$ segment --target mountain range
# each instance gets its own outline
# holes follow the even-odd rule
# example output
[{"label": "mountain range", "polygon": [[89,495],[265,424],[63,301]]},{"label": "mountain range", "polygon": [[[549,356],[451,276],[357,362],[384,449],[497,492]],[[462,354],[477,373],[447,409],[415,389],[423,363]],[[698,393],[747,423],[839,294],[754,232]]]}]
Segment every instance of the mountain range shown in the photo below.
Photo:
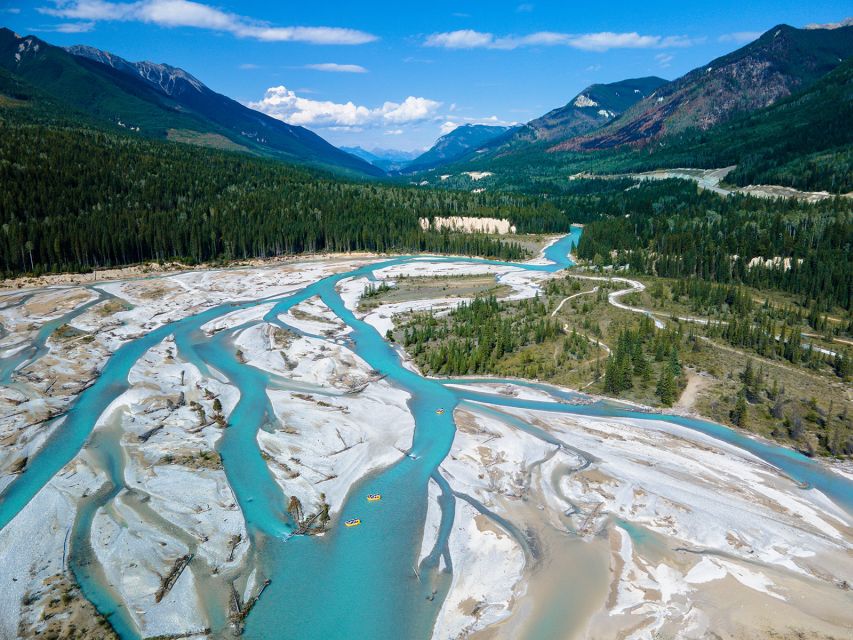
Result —
[{"label": "mountain range", "polygon": [[457,127],[442,136],[427,151],[404,151],[376,148],[370,151],[360,147],[341,147],[342,150],[365,160],[391,174],[402,174],[407,175],[430,170],[457,160],[470,152],[474,152],[513,131],[516,127],[509,126],[474,124],[466,124]]},{"label": "mountain range", "polygon": [[361,175],[381,176],[384,172],[365,161],[338,149],[310,130],[274,119],[213,91],[186,71],[167,65],[148,62],[130,62],[120,57],[90,47],[78,46],[65,49],[51,45],[33,36],[22,37],[3,27],[0,31],[0,67],[60,102],[67,108],[87,116],[90,120],[111,128],[122,128],[143,136],[232,150]]},{"label": "mountain range", "polygon": [[371,151],[359,146],[353,147],[339,147],[344,151],[362,159],[387,172],[393,172],[401,170],[424,152],[422,150],[404,151],[391,149],[373,148]]},{"label": "mountain range", "polygon": [[[552,110],[544,115],[514,129],[505,135],[497,136],[481,146],[477,159],[481,164],[490,158],[507,154],[515,150],[531,146],[551,145],[602,128],[617,118],[631,106],[650,95],[667,81],[658,77],[646,77],[605,84],[595,84],[586,88],[565,105]],[[461,152],[453,159],[459,159],[464,156]]]},{"label": "mountain range", "polygon": [[659,88],[653,95],[636,103],[615,122],[592,134],[567,141],[555,146],[553,150],[599,150],[630,144],[639,145],[692,128],[707,130],[737,113],[762,108],[809,86],[834,68],[844,59],[853,55],[853,26],[830,29],[798,29],[785,25],[778,25],[753,42],[736,51],[716,59]]},{"label": "mountain range", "polygon": [[[778,150],[786,144],[784,138],[800,127],[805,110],[789,108],[772,110],[775,104],[808,92],[817,83],[853,55],[853,26],[847,20],[837,24],[798,29],[785,25],[774,27],[753,42],[669,82],[652,77],[588,87],[566,105],[532,121],[477,151],[443,165],[444,171],[491,170],[504,169],[548,172],[559,171],[560,163],[570,163],[574,171],[596,168],[603,170],[674,166],[672,162],[693,162],[700,166],[723,160],[730,164],[754,161],[761,152],[760,145],[769,145]],[[812,111],[808,121],[836,122],[851,98],[839,89],[834,92],[842,104],[806,99]],[[832,138],[815,132],[811,138],[823,144],[802,144],[812,154],[843,144],[844,136]],[[711,143],[718,128],[739,152],[735,154]],[[763,121],[765,110],[774,127],[755,127]],[[722,128],[733,122],[739,139],[731,139],[731,128]],[[749,128],[740,120],[754,114]],[[846,76],[841,73],[833,85]]]},{"label": "mountain range", "polygon": [[467,124],[458,127],[440,137],[432,147],[407,165],[404,172],[408,174],[431,170],[437,167],[453,162],[471,152],[477,153],[483,146],[503,137],[515,127],[477,124]]},{"label": "mountain range", "polygon": [[[463,125],[440,137],[430,149],[422,153],[352,147],[338,149],[308,129],[288,124],[247,107],[212,90],[188,72],[166,64],[128,61],[108,52],[82,45],[63,49],[33,36],[22,37],[5,28],[0,30],[0,85],[31,87],[57,116],[80,118],[87,125],[146,137],[206,146],[331,170],[350,177],[410,176],[430,172],[525,168],[523,173],[564,172],[568,161],[575,170],[653,168],[679,162],[691,167],[724,162],[767,169],[769,161],[760,148],[772,148],[788,163],[800,162],[798,153],[818,157],[847,144],[844,132],[834,125],[849,104],[848,73],[837,73],[816,95],[808,92],[853,55],[853,25],[844,21],[831,25],[811,25],[803,30],[780,24],[743,47],[671,81],[654,76],[588,86],[566,104],[520,126]],[[804,122],[823,123],[823,129],[805,137],[796,135],[797,144],[784,140]],[[730,142],[726,148],[714,143],[715,136]],[[827,103],[826,96],[839,100],[841,104]],[[835,185],[835,176],[824,179]],[[797,104],[808,104],[808,112]]]},{"label": "mountain range", "polygon": [[527,123],[514,137],[518,140],[556,142],[592,131],[607,125],[638,102],[654,94],[656,90],[668,82],[664,79],[654,76],[627,80],[606,84],[595,84],[588,87],[572,99],[569,103]]}]

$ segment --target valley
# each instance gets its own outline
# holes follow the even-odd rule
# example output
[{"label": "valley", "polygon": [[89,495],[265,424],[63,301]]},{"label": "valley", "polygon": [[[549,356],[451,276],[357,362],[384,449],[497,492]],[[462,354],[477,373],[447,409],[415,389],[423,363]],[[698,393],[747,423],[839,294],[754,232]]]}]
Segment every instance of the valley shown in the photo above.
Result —
[{"label": "valley", "polygon": [[[546,624],[570,636],[640,629],[700,638],[710,627],[737,636],[746,630],[814,632],[842,638],[845,619],[850,475],[722,427],[554,387],[510,380],[423,378],[406,354],[383,340],[412,309],[458,305],[464,297],[489,292],[464,284],[487,274],[503,298],[526,302],[560,284],[579,231],[549,246],[537,261],[515,264],[452,258],[313,260],[273,266],[203,271],[4,293],[4,345],[6,402],[18,407],[4,424],[3,548],[17,550],[2,560],[17,578],[0,611],[2,629],[27,637],[74,625],[83,634],[98,634],[99,617],[82,620],[76,611],[91,601],[120,637],[219,635],[244,624],[247,637],[265,637],[272,628],[298,626],[306,637],[327,637],[331,624],[354,632],[365,623],[365,606],[377,637],[393,637],[402,618],[414,637],[496,633],[526,636]],[[545,593],[564,585],[563,567],[583,561],[594,589],[576,593],[556,610]],[[407,299],[361,298],[373,283],[413,287]],[[736,599],[753,601],[760,616],[728,617],[725,603]],[[295,572],[322,578],[293,591],[287,577]],[[47,585],[78,584],[58,605]],[[465,285],[450,299],[430,281]],[[403,588],[376,600],[388,575]],[[597,294],[589,286],[555,313]],[[375,506],[363,500],[371,490],[383,497]],[[69,380],[56,375],[69,367],[81,368]],[[350,531],[342,522],[356,516],[362,525]],[[325,592],[322,584],[359,585]],[[43,405],[58,407],[36,423]]]},{"label": "valley", "polygon": [[0,37],[0,640],[371,638],[377,640],[843,640],[853,623],[853,19],[825,19],[847,8],[782,2],[637,12],[635,7],[497,3],[476,7],[301,6],[251,2],[66,0],[0,8]]}]

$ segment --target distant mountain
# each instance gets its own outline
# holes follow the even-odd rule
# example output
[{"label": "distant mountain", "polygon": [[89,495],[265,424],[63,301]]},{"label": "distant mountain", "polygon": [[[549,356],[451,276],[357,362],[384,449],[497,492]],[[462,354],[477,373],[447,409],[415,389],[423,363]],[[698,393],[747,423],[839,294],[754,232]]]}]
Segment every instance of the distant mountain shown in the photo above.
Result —
[{"label": "distant mountain", "polygon": [[475,124],[467,124],[458,127],[447,134],[439,138],[433,146],[406,166],[404,172],[411,173],[429,170],[454,161],[471,152],[475,152],[482,147],[505,135],[515,128],[508,126],[498,126]]},{"label": "distant mountain", "polygon": [[849,17],[835,23],[817,24],[813,23],[805,26],[805,29],[835,29],[843,27],[853,26],[853,17]]},{"label": "distant mountain", "polygon": [[594,84],[584,90],[565,106],[555,109],[543,116],[527,123],[524,131],[518,131],[518,136],[531,133],[533,140],[558,141],[593,131],[606,125],[639,101],[652,95],[658,88],[667,83],[664,79],[654,76],[627,80],[606,84]]},{"label": "distant mountain", "polygon": [[369,151],[359,146],[353,147],[340,147],[341,150],[360,158],[387,172],[399,171],[422,153],[420,150],[410,151],[403,151],[399,150],[375,148]]},{"label": "distant mountain", "polygon": [[762,108],[809,86],[853,54],[853,26],[834,26],[830,28],[797,29],[786,25],[780,25],[768,31],[755,41],[734,52],[716,59],[661,87],[652,95],[632,106],[617,120],[601,130],[557,144],[552,150],[597,150],[629,145],[643,145],[653,140],[690,129],[707,130],[737,114]]},{"label": "distant mountain", "polygon": [[595,84],[588,87],[574,97],[569,103],[523,125],[499,132],[490,139],[479,143],[475,156],[471,148],[430,163],[421,163],[420,159],[410,164],[406,172],[429,169],[462,161],[476,162],[479,167],[496,157],[512,154],[523,153],[591,132],[606,126],[631,106],[650,95],[668,81],[658,77],[645,77],[604,84]]},{"label": "distant mountain", "polygon": [[133,63],[108,53],[89,47],[74,47],[69,50],[53,46],[33,36],[22,37],[3,27],[0,31],[0,66],[72,110],[81,112],[96,122],[132,131],[144,136],[244,152],[281,159],[286,161],[363,175],[383,175],[382,171],[364,161],[338,149],[307,129],[287,124],[256,111],[211,90],[187,72],[171,66],[147,62]]}]

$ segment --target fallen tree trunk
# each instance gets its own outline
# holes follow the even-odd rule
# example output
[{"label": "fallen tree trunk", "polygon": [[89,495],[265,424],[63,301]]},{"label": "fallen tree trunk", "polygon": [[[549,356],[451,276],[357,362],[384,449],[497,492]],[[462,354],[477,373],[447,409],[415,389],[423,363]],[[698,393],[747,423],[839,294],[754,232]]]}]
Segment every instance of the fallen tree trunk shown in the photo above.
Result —
[{"label": "fallen tree trunk", "polygon": [[165,595],[169,592],[193,557],[193,554],[187,554],[177,559],[168,575],[164,578],[162,583],[155,595],[155,602],[159,603]]}]

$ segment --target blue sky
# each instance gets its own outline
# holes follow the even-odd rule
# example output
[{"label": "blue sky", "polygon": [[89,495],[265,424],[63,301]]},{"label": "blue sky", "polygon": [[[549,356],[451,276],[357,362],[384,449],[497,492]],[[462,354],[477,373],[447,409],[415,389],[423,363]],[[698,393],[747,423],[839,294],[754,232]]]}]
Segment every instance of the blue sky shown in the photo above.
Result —
[{"label": "blue sky", "polygon": [[0,23],[20,33],[33,33],[56,45],[89,44],[129,59],[165,62],[186,69],[215,90],[295,124],[307,126],[336,144],[405,149],[427,147],[443,132],[465,122],[508,123],[527,121],[567,102],[589,84],[654,74],[671,79],[742,45],[780,22],[797,26],[838,21],[853,13],[850,1],[717,0],[713,3],[611,1],[607,2],[430,1],[417,3],[346,1],[291,2],[152,0],[0,0]]}]

